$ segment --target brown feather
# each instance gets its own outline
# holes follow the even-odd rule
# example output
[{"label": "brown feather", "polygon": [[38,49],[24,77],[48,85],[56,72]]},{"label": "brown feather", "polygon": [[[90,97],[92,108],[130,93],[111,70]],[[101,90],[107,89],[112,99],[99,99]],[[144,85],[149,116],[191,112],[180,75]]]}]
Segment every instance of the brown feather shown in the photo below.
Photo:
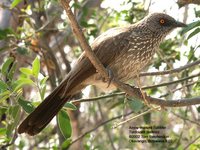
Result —
[{"label": "brown feather", "polygon": [[[96,70],[90,62],[88,58],[87,59],[83,53],[82,55],[78,60],[76,65],[67,76],[59,86],[48,96],[45,99],[26,119],[22,122],[18,129],[18,133],[27,133],[30,135],[34,135],[39,133],[42,129],[46,127],[46,126],[58,112],[63,106],[70,98],[72,96],[76,93],[78,92],[87,85],[81,85],[82,82],[87,79],[91,76],[96,73]],[[109,34],[106,32],[99,37],[95,41],[92,45],[92,47],[97,56],[102,62],[105,66],[106,68],[110,62],[113,57],[113,60],[115,56],[119,53],[122,48],[121,43],[127,33],[127,27],[125,31],[123,28],[116,28],[114,29],[116,34],[111,37],[107,35]],[[113,38],[116,38],[116,43],[113,42]],[[114,50],[110,48],[115,47],[116,47]],[[107,55],[106,56],[103,54],[107,53]]]},{"label": "brown feather", "polygon": [[[178,22],[174,19],[166,14],[159,13],[155,13],[148,16],[136,24],[124,27],[113,28],[102,34],[96,39],[92,45],[94,52],[104,66],[112,70],[113,73],[120,81],[125,82],[132,78],[144,68],[150,61],[163,38],[175,28],[178,27],[184,27],[185,24]],[[18,130],[19,133],[27,133],[31,135],[34,135],[40,132],[51,120],[55,116],[65,103],[72,96],[79,91],[89,84],[100,85],[99,78],[100,74],[95,72],[96,70],[84,53],[83,53],[78,60],[77,63],[60,85],[23,121],[19,127]],[[166,24],[160,24],[160,19],[165,19]]]}]

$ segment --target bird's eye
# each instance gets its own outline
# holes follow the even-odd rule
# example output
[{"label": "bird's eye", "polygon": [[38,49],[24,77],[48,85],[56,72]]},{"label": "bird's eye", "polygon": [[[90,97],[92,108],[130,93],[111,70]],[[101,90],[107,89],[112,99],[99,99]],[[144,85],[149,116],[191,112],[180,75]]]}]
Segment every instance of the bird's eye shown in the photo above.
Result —
[{"label": "bird's eye", "polygon": [[165,24],[165,20],[164,19],[160,19],[160,21],[159,21],[161,25]]}]

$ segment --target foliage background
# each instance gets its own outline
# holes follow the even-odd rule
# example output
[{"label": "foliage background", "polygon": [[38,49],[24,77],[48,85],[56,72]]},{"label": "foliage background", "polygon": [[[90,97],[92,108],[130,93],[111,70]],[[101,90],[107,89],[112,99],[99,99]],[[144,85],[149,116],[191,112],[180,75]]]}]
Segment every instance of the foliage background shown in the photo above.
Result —
[{"label": "foliage background", "polygon": [[[115,124],[127,119],[131,116],[135,116],[152,108],[131,97],[125,96],[118,91],[111,93],[106,93],[106,97],[102,97],[105,93],[92,86],[83,91],[83,94],[79,94],[73,99],[90,98],[91,102],[71,103],[66,103],[65,107],[44,131],[40,134],[34,137],[26,135],[17,135],[17,127],[22,119],[36,107],[59,83],[70,70],[76,60],[82,52],[77,41],[72,33],[70,25],[61,5],[55,0],[16,0],[12,1],[2,0],[0,12],[0,62],[1,66],[0,79],[0,143],[1,149],[66,149],[72,141],[71,149],[142,149],[146,148],[150,149],[183,149],[188,147],[191,149],[200,149],[200,126],[199,122],[200,116],[200,107],[196,106],[191,106],[180,108],[164,108],[160,110],[154,110],[131,121],[115,129],[111,129]],[[78,21],[82,28],[87,39],[91,43],[101,33],[112,27],[121,26],[136,22],[144,17],[150,12],[159,11],[163,11],[184,22],[190,24],[185,30],[177,30],[170,34],[161,45],[151,64],[145,71],[161,71],[176,68],[198,60],[200,56],[200,23],[199,19],[200,15],[199,3],[192,1],[195,4],[188,4],[183,0],[176,3],[172,0],[165,6],[162,1],[138,0],[139,1],[127,0],[119,0],[114,2],[110,0],[74,0],[71,6]],[[166,99],[176,99],[186,97],[194,97],[200,95],[199,64],[179,73],[161,76],[147,76],[141,77],[142,85],[147,86],[162,83],[166,83],[195,75],[195,77],[177,83],[164,86],[151,88],[146,91],[149,95]],[[151,126],[153,125],[161,125],[167,128],[163,134],[167,135],[174,141],[171,143],[148,144],[134,143],[129,143],[129,126]],[[130,84],[135,84],[131,80]]]}]

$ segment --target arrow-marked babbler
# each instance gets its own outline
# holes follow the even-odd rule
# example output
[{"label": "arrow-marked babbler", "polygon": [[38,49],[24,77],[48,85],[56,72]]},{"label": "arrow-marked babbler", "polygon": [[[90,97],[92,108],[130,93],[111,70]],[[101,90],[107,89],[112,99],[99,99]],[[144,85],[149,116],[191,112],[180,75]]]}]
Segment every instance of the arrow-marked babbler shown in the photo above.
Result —
[{"label": "arrow-marked babbler", "polygon": [[[153,13],[142,20],[135,24],[124,27],[113,28],[109,30],[97,37],[91,46],[93,51],[102,63],[107,69],[111,70],[114,76],[121,81],[125,82],[132,78],[146,66],[150,61],[155,53],[156,49],[158,49],[161,42],[172,30],[178,27],[185,27],[185,24],[177,21],[173,18],[168,15],[161,13]],[[83,53],[78,60],[74,68],[67,74],[65,78],[58,87],[56,87],[50,95],[46,97],[44,101],[22,122],[18,129],[18,133],[26,133],[30,135],[34,135],[38,134],[41,130],[45,128],[47,125],[69,99],[74,95],[79,92],[88,85],[95,85],[101,88],[107,89],[108,83],[102,81],[102,77],[96,70],[84,53]],[[115,88],[111,81],[109,88]]]}]

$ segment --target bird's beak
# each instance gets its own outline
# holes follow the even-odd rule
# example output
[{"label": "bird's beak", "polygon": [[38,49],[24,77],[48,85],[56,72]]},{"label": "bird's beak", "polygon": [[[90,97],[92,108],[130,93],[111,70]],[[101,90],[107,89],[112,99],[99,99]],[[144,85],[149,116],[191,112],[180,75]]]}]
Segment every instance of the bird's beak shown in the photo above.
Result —
[{"label": "bird's beak", "polygon": [[188,26],[184,23],[177,21],[176,22],[175,27],[186,27]]}]

